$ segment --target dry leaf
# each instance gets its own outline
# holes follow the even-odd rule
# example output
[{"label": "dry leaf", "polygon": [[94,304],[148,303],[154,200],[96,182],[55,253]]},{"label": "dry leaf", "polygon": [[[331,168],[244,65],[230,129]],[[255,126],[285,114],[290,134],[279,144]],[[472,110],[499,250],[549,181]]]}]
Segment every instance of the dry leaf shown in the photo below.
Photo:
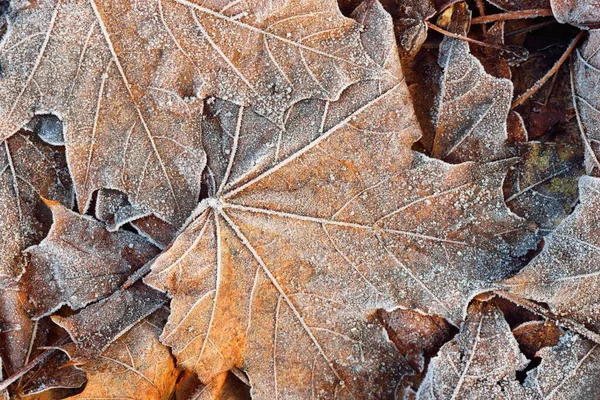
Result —
[{"label": "dry leaf", "polygon": [[71,354],[72,359],[83,360],[94,358],[103,351],[117,338],[121,336],[139,322],[157,310],[165,303],[166,299],[163,294],[138,282],[126,290],[119,290],[104,300],[90,305],[77,314],[67,317],[53,316],[52,320],[67,331],[73,341],[77,346],[77,352]]},{"label": "dry leaf", "polygon": [[544,235],[549,233],[566,217],[570,214],[578,198],[578,178],[584,174],[582,153],[580,148],[559,143],[545,142],[528,142],[515,145],[514,149],[519,157],[520,161],[509,173],[505,182],[505,190],[507,194],[506,202],[513,212],[522,217],[537,224]]},{"label": "dry leaf", "polygon": [[87,383],[84,390],[81,394],[68,398],[74,400],[101,399],[168,400],[174,389],[178,373],[173,359],[168,348],[159,343],[158,336],[161,329],[146,320],[136,325],[132,330],[118,339],[95,360],[81,366],[87,376]]},{"label": "dry leaf", "polygon": [[598,112],[600,105],[600,93],[598,90],[598,70],[600,66],[600,53],[598,50],[600,46],[600,31],[591,31],[587,40],[580,49],[576,49],[571,79],[574,100],[573,101],[577,114],[583,140],[585,147],[586,169],[589,175],[600,176],[600,126]]},{"label": "dry leaf", "polygon": [[560,23],[567,23],[578,27],[582,29],[595,29],[600,27],[600,9],[597,2],[594,0],[550,0],[552,10],[555,17]]},{"label": "dry leaf", "polygon": [[542,358],[541,364],[535,369],[529,373],[523,385],[533,393],[531,397],[535,399],[554,400],[574,400],[593,399],[597,398],[600,379],[600,350],[599,345],[583,338],[571,332],[567,332],[555,347],[547,347],[540,350],[536,355]]},{"label": "dry leaf", "polygon": [[508,11],[516,11],[538,9],[550,9],[550,0],[486,0],[491,4],[503,10]]},{"label": "dry leaf", "polygon": [[469,51],[469,44],[463,41],[447,37],[440,46],[439,64],[444,70],[441,81],[434,120],[435,134],[432,156],[454,163],[469,161],[486,161],[501,158],[505,151],[504,147],[508,136],[506,122],[512,98],[513,86],[510,80],[494,77],[486,73],[483,66]]},{"label": "dry leaf", "polygon": [[70,206],[73,196],[70,179],[63,150],[44,143],[37,136],[21,131],[0,145],[0,216],[0,270],[0,286],[8,285],[7,281],[15,279],[23,273],[24,263],[22,252],[26,248],[39,242],[50,229],[50,220],[40,197],[45,197]]},{"label": "dry leaf", "polygon": [[380,328],[365,321],[370,310],[401,305],[439,314],[459,323],[470,297],[510,271],[515,256],[524,255],[534,239],[523,223],[506,209],[499,189],[508,163],[452,166],[415,155],[408,150],[419,134],[406,89],[399,75],[396,82],[361,82],[348,89],[337,103],[313,100],[300,103],[288,110],[285,131],[250,110],[219,100],[209,100],[204,130],[212,197],[202,202],[173,244],[153,264],[153,271],[145,282],[172,295],[172,312],[161,341],[171,346],[182,367],[195,370],[205,383],[236,365],[244,370],[253,384],[253,397],[262,398],[277,396],[305,397],[310,395],[385,396],[406,369]]},{"label": "dry leaf", "polygon": [[523,354],[527,357],[531,359],[535,356],[538,351],[544,347],[551,347],[557,345],[564,333],[563,330],[551,321],[530,321],[522,324],[515,328],[512,332],[516,339]]},{"label": "dry leaf", "polygon": [[438,356],[432,359],[425,379],[421,385],[417,394],[419,400],[429,399],[433,400],[454,399],[509,399],[510,388],[520,385],[516,379],[516,371],[526,368],[528,361],[521,353],[508,325],[499,309],[491,303],[475,302],[471,307],[459,334],[441,348]]},{"label": "dry leaf", "polygon": [[107,296],[117,289],[127,278],[147,261],[157,254],[158,249],[136,234],[124,231],[108,232],[102,224],[88,217],[77,214],[52,201],[46,201],[53,214],[54,222],[48,236],[38,245],[27,249],[30,259],[30,263],[23,277],[23,283],[31,303],[31,312],[37,318],[51,314],[63,305],[67,305],[74,309],[79,309],[92,302]]},{"label": "dry leaf", "polygon": [[512,293],[522,297],[547,304],[550,309],[557,317],[575,321],[598,333],[600,329],[600,280],[598,273],[600,262],[600,223],[597,218],[600,207],[600,178],[581,177],[579,185],[580,203],[572,214],[567,218],[550,234],[546,237],[543,251],[514,277],[504,281],[501,285]]}]

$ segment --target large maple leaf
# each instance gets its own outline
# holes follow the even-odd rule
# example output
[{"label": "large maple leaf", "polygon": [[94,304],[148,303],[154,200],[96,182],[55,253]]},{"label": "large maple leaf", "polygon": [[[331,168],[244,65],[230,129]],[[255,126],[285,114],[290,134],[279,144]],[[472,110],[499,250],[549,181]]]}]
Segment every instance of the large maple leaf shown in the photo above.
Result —
[{"label": "large maple leaf", "polygon": [[334,100],[349,83],[389,72],[373,62],[361,41],[360,24],[341,15],[335,1],[243,1],[232,3],[218,0],[206,1],[170,0],[151,1],[81,0],[40,0],[31,5],[20,3],[9,14],[9,27],[0,47],[2,74],[0,81],[0,140],[10,137],[36,113],[54,113],[63,119],[68,158],[81,211],[88,207],[93,192],[102,187],[123,190],[136,205],[150,209],[171,222],[182,223],[194,206],[200,190],[200,175],[206,163],[200,143],[200,123],[204,96],[214,95],[256,108],[259,112],[280,123],[287,108],[301,99],[315,97]]},{"label": "large maple leaf", "polygon": [[205,382],[237,365],[248,373],[256,398],[357,397],[389,395],[406,367],[380,327],[369,322],[368,313],[378,308],[411,307],[442,315],[458,324],[471,297],[514,269],[514,257],[523,254],[530,245],[531,235],[519,218],[509,212],[502,199],[501,183],[509,162],[452,166],[411,153],[410,146],[421,136],[406,87],[397,65],[390,18],[377,3],[368,2],[357,10],[354,18],[365,22],[364,39],[380,44],[378,62],[396,75],[394,79],[364,80],[348,88],[336,102],[311,99],[296,104],[287,111],[283,129],[248,108],[217,99],[208,100],[203,134],[208,160],[207,174],[212,196],[200,204],[174,243],[155,261],[147,283],[173,295],[171,316],[162,336],[184,367],[195,370]]}]

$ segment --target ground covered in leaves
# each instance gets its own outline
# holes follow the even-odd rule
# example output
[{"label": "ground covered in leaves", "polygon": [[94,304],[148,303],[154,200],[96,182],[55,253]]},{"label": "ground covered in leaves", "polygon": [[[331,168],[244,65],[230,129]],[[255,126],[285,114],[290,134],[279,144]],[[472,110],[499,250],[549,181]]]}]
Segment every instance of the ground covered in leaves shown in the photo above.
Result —
[{"label": "ground covered in leaves", "polygon": [[564,399],[600,399],[600,30],[600,7],[592,0],[152,0],[0,0],[0,397],[7,399]]}]

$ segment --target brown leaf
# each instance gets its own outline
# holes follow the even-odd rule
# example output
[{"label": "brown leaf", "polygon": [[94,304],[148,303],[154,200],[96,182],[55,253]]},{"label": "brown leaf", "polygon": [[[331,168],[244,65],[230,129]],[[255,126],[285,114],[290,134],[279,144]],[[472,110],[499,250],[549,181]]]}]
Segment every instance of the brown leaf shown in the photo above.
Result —
[{"label": "brown leaf", "polygon": [[568,331],[560,340],[556,346],[543,348],[536,355],[542,358],[541,364],[535,369],[529,373],[523,385],[533,393],[532,398],[569,400],[592,399],[596,398],[598,393],[598,383],[600,379],[600,350],[599,345]]},{"label": "brown leaf", "polygon": [[[145,282],[170,293],[172,312],[161,341],[171,346],[181,365],[197,372],[204,383],[237,365],[247,373],[257,399],[277,395],[304,398],[312,393],[325,395],[386,396],[407,369],[381,329],[365,320],[369,310],[400,305],[442,315],[458,324],[470,297],[510,271],[513,260],[510,242],[521,256],[532,245],[530,231],[503,204],[500,187],[508,163],[449,165],[410,153],[410,147],[420,134],[400,75],[395,81],[361,81],[347,90],[336,103],[314,100],[299,103],[290,109],[284,131],[248,109],[218,99],[208,102],[204,130],[212,197],[202,202],[174,243],[153,264],[153,271]],[[367,7],[364,12],[384,12]]]},{"label": "brown leaf", "polygon": [[553,321],[530,321],[517,326],[512,332],[516,339],[523,354],[529,358],[533,358],[539,350],[545,347],[551,347],[557,345],[564,333]]},{"label": "brown leaf", "polygon": [[469,309],[466,320],[461,327],[461,331],[456,337],[441,348],[439,355],[432,359],[425,379],[419,389],[417,396],[418,400],[467,399],[508,399],[504,392],[507,388],[519,385],[515,378],[516,371],[524,368],[529,363],[521,353],[508,325],[499,309],[491,303],[475,302]]},{"label": "brown leaf", "polygon": [[190,399],[197,400],[251,400],[249,391],[249,387],[245,385],[230,372],[226,372],[218,376],[214,379],[210,383],[203,387],[194,394]]},{"label": "brown leaf", "polygon": [[350,84],[360,79],[377,78],[388,72],[372,61],[368,43],[361,43],[360,24],[342,16],[334,0],[225,3],[218,0],[199,3],[187,0],[146,2],[40,0],[30,7],[21,6],[11,13],[0,62],[4,75],[0,82],[0,138],[7,138],[28,121],[36,110],[51,110],[62,117],[66,127],[66,145],[81,212],[87,208],[93,192],[102,187],[123,190],[134,204],[153,211],[171,223],[182,223],[193,208],[200,189],[199,182],[205,158],[200,146],[200,125],[203,98],[212,95],[250,106],[277,123],[282,123],[284,110],[304,98],[316,97],[333,100]]},{"label": "brown leaf", "polygon": [[66,330],[77,347],[77,352],[70,356],[79,360],[87,360],[95,357],[103,351],[117,338],[121,336],[137,323],[147,317],[158,309],[165,303],[166,299],[163,294],[146,286],[140,282],[138,282],[126,290],[120,290],[104,300],[88,306],[76,315],[67,317],[53,316],[53,321]]},{"label": "brown leaf", "polygon": [[22,251],[40,241],[50,228],[50,221],[42,203],[41,196],[71,206],[73,196],[69,174],[67,167],[64,151],[44,143],[36,136],[25,131],[20,131],[0,145],[0,216],[0,270],[0,285],[6,285],[8,281],[15,279],[23,272],[24,263]]},{"label": "brown leaf", "polygon": [[76,396],[69,399],[81,399],[120,398],[146,400],[168,400],[174,390],[178,372],[168,348],[162,345],[158,339],[160,328],[145,320],[136,325],[132,330],[118,339],[96,360],[85,364],[81,366],[87,376],[88,381],[83,392]]},{"label": "brown leaf", "polygon": [[596,176],[600,176],[600,163],[599,159],[600,155],[600,126],[599,119],[600,93],[598,90],[598,70],[600,66],[600,52],[597,51],[600,46],[600,31],[591,31],[587,40],[580,49],[576,49],[571,80],[575,107],[585,147],[586,169],[590,175]]},{"label": "brown leaf", "polygon": [[54,222],[48,236],[38,245],[26,249],[31,261],[22,279],[31,303],[31,312],[37,318],[48,315],[64,305],[68,305],[74,309],[79,309],[92,302],[107,296],[117,289],[132,273],[157,254],[158,249],[139,236],[126,231],[108,232],[103,224],[88,217],[77,214],[52,201],[45,202],[52,210]]},{"label": "brown leaf", "polygon": [[578,27],[582,29],[595,29],[600,27],[600,10],[597,3],[593,0],[550,0],[553,13],[557,20],[562,23],[567,23]]},{"label": "brown leaf", "polygon": [[585,176],[581,178],[579,183],[580,203],[572,214],[567,218],[550,234],[546,237],[543,251],[522,270],[518,275],[503,282],[503,286],[512,293],[522,297],[547,304],[551,312],[561,319],[571,320],[582,324],[596,333],[600,332],[600,315],[598,311],[600,304],[600,280],[598,276],[598,269],[600,265],[600,223],[597,218],[600,207],[600,179]]},{"label": "brown leaf", "polygon": [[516,11],[538,9],[550,9],[550,0],[486,0],[491,4],[503,10],[508,11]]},{"label": "brown leaf", "polygon": [[581,148],[552,142],[529,142],[517,144],[514,148],[521,161],[509,173],[505,182],[505,188],[507,195],[506,203],[516,214],[537,224],[544,235],[550,233],[571,211],[578,198],[578,179],[583,173],[583,160]]},{"label": "brown leaf", "polygon": [[484,67],[469,51],[469,45],[463,41],[447,37],[440,46],[439,64],[444,70],[441,81],[434,120],[435,134],[432,156],[454,163],[469,161],[488,161],[502,157],[506,140],[508,136],[506,122],[512,98],[513,86],[510,80],[493,77],[485,72]]},{"label": "brown leaf", "polygon": [[0,341],[0,356],[2,360],[3,370],[9,375],[17,371],[27,363],[29,354],[29,348],[35,334],[35,322],[33,322],[27,312],[27,294],[18,284],[14,284],[0,292],[0,320],[1,324]]}]

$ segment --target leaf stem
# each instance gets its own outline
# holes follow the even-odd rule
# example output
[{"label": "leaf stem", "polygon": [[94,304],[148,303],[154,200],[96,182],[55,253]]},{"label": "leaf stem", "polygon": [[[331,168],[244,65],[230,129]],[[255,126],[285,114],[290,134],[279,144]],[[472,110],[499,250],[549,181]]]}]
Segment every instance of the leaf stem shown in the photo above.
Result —
[{"label": "leaf stem", "polygon": [[501,21],[535,18],[540,17],[553,16],[552,9],[532,9],[530,10],[526,10],[487,15],[476,17],[471,20],[471,24],[484,24],[492,22]]},{"label": "leaf stem", "polygon": [[505,46],[488,43],[479,41],[466,36],[461,35],[450,32],[436,25],[426,21],[426,23],[429,28],[442,34],[445,36],[461,40],[478,45],[484,47],[492,48],[504,51],[511,51]]}]

